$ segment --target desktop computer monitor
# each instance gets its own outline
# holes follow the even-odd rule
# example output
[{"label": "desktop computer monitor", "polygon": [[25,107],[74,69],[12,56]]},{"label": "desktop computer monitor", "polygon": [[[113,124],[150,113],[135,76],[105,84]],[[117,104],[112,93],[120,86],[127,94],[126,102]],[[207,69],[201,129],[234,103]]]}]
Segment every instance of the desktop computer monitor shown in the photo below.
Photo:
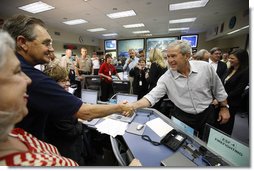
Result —
[{"label": "desktop computer monitor", "polygon": [[97,104],[98,95],[98,91],[95,90],[83,89],[81,91],[81,99],[83,103],[90,104]]},{"label": "desktop computer monitor", "polygon": [[127,102],[128,100],[128,103],[136,102],[138,100],[138,96],[133,94],[129,94],[120,93],[116,94],[116,98],[117,104],[121,102],[126,100]]}]

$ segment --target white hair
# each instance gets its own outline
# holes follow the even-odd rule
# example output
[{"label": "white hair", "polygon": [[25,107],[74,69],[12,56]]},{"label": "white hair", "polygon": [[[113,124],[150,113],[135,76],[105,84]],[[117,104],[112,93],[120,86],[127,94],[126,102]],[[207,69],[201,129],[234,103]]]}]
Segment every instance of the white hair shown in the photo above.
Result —
[{"label": "white hair", "polygon": [[[14,112],[1,111],[3,110],[1,108],[0,111],[0,141],[6,141],[9,133],[14,126],[15,122],[16,124],[18,113],[18,111]],[[0,32],[0,73],[5,64],[7,59],[6,52],[7,52],[7,48],[9,47],[14,50],[15,48],[15,43],[14,41],[7,32]],[[0,83],[1,85],[1,81]]]},{"label": "white hair", "polygon": [[7,58],[6,53],[7,47],[9,47],[14,50],[15,50],[15,42],[7,32],[0,32],[0,70],[1,70],[5,63]]}]

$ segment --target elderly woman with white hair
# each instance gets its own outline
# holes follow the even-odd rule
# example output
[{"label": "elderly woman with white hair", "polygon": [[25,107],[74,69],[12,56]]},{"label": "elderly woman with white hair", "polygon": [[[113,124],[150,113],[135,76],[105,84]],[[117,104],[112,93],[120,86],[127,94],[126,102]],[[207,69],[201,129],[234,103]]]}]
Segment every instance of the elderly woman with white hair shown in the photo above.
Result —
[{"label": "elderly woman with white hair", "polygon": [[27,103],[28,100],[27,87],[31,83],[31,79],[21,71],[20,62],[16,57],[14,53],[15,45],[14,40],[10,37],[8,33],[0,32],[0,103],[0,165],[15,166],[77,166],[77,163],[70,159],[61,156],[58,151],[56,147],[39,140],[32,135],[22,129],[18,128],[14,128],[14,125],[19,122],[28,114]]}]

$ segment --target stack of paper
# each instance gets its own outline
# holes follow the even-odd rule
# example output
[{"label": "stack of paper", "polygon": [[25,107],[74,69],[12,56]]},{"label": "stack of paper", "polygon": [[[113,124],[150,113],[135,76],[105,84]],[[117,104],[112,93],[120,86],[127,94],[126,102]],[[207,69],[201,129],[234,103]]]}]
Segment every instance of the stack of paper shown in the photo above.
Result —
[{"label": "stack of paper", "polygon": [[122,135],[126,132],[125,131],[127,128],[128,123],[119,121],[117,120],[115,120],[107,118],[108,119],[106,119],[100,123],[95,126],[99,132],[107,134],[112,136],[115,137],[118,135]]}]

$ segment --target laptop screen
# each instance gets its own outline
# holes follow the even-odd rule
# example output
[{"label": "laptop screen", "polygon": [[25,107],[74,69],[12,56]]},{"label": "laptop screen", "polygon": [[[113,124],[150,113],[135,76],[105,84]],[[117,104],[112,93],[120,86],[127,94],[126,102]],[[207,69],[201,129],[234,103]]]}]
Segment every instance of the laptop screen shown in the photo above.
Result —
[{"label": "laptop screen", "polygon": [[138,96],[133,94],[126,94],[118,93],[116,96],[117,104],[125,100],[129,102],[128,103],[136,102],[138,100]]},{"label": "laptop screen", "polygon": [[81,94],[81,99],[83,103],[90,104],[97,104],[98,95],[98,91],[94,90],[82,89]]}]

